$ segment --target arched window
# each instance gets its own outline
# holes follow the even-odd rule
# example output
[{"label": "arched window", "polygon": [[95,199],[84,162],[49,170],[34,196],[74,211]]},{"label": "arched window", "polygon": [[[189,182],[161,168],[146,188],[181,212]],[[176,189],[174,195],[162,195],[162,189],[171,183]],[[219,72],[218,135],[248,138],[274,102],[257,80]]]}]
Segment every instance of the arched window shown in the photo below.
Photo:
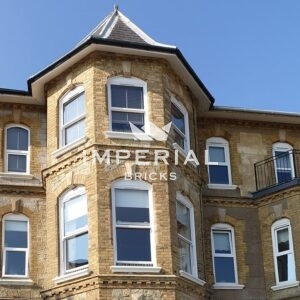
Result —
[{"label": "arched window", "polygon": [[292,180],[295,176],[293,157],[293,150],[292,146],[287,143],[283,143],[279,142],[278,143],[274,143],[272,148],[273,152],[274,159],[274,163],[276,182],[278,184],[286,182]]},{"label": "arched window", "polygon": [[190,148],[189,131],[188,117],[188,113],[186,109],[181,102],[179,102],[176,98],[172,96],[171,99],[171,112],[172,122],[174,134],[174,141],[175,145],[178,145],[184,152],[188,152]]},{"label": "arched window", "polygon": [[132,133],[132,124],[139,130],[143,129],[146,133],[148,129],[147,118],[147,86],[145,82],[137,78],[114,77],[108,80],[108,96],[110,124],[110,131],[122,133]]},{"label": "arched window", "polygon": [[61,266],[61,275],[67,274],[78,270],[87,269],[88,263],[88,224],[87,201],[86,193],[84,187],[78,187],[69,191],[62,196],[60,200],[60,230],[61,252],[60,256]]},{"label": "arched window", "polygon": [[160,268],[156,268],[156,260],[154,239],[153,226],[152,195],[151,197],[151,185],[141,180],[134,181],[120,180],[113,183],[112,188],[112,200],[114,235],[115,266],[111,270],[121,272],[131,269],[137,272],[141,271],[152,272],[159,272]]},{"label": "arched window", "polygon": [[14,214],[10,213],[3,217],[3,258],[2,271],[3,277],[28,277],[28,252],[29,246],[29,224],[28,219],[26,216],[19,214]]},{"label": "arched window", "polygon": [[[211,241],[212,247],[213,267],[214,273],[215,283],[214,287],[216,288],[238,286],[238,280],[236,260],[235,241],[234,231],[233,227],[228,224],[222,223],[216,223],[211,228]],[[240,286],[241,288],[244,286]]]},{"label": "arched window", "polygon": [[5,132],[5,172],[24,173],[29,173],[29,167],[30,163],[29,156],[29,152],[30,138],[29,129],[23,125],[11,124],[6,127]]},{"label": "arched window", "polygon": [[194,210],[193,206],[187,198],[183,196],[180,192],[176,192],[176,206],[177,226],[178,240],[180,260],[180,272],[182,276],[186,273],[191,275],[196,278],[198,278],[197,262],[196,253],[195,231],[194,216]]},{"label": "arched window", "polygon": [[206,140],[206,162],[208,169],[209,180],[209,184],[214,185],[232,185],[231,172],[230,160],[229,149],[228,141],[222,138],[218,137],[212,137]]},{"label": "arched window", "polygon": [[79,140],[85,136],[85,97],[84,90],[83,86],[79,86],[69,92],[61,99],[60,104],[60,146],[65,146]]},{"label": "arched window", "polygon": [[290,221],[285,218],[277,221],[273,223],[271,229],[273,249],[274,263],[276,283],[277,286],[271,288],[277,290],[279,286],[289,285],[296,282],[295,261],[294,256],[293,242]]}]

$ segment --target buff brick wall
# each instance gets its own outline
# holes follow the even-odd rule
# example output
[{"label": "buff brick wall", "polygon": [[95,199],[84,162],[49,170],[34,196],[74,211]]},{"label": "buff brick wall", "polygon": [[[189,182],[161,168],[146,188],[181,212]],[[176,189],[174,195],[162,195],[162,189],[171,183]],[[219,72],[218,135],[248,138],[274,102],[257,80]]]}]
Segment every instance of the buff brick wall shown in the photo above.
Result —
[{"label": "buff brick wall", "polygon": [[[11,213],[22,214],[28,217],[29,221],[29,274],[28,278],[33,281],[31,285],[13,284],[9,285],[1,280],[6,280],[1,274],[0,284],[0,296],[10,298],[20,297],[24,299],[34,299],[39,298],[40,287],[43,285],[46,271],[44,263],[46,259],[46,229],[44,221],[46,212],[45,207],[45,194],[42,183],[41,171],[46,165],[46,119],[45,108],[39,105],[19,104],[6,104],[2,103],[0,106],[0,171],[1,175],[0,180],[1,189],[0,196],[0,236],[0,241],[2,246],[3,218],[6,214]],[[5,127],[10,124],[23,125],[28,127],[30,131],[30,143],[29,152],[30,168],[29,172],[31,176],[25,176],[13,177],[4,173],[4,165]]]},{"label": "buff brick wall", "polygon": [[272,291],[270,287],[276,285],[275,276],[275,272],[272,242],[271,227],[274,222],[283,218],[286,218],[290,220],[294,251],[296,270],[296,280],[299,280],[300,276],[300,247],[299,249],[300,241],[300,221],[299,217],[300,205],[300,193],[299,188],[296,187],[281,193],[280,192],[271,196],[265,197],[260,201],[259,208],[260,229],[261,235],[263,254],[265,275],[266,289],[269,299],[275,299],[300,298],[300,286],[277,291]]},{"label": "buff brick wall", "polygon": [[[176,282],[175,277],[163,277],[173,275],[179,275],[179,261],[176,216],[176,203],[175,194],[176,190],[182,191],[195,207],[195,220],[197,228],[197,252],[199,276],[203,279],[204,275],[203,247],[201,236],[201,215],[198,209],[200,205],[200,195],[198,170],[190,165],[184,166],[180,156],[180,166],[173,167],[162,164],[158,166],[135,166],[134,161],[128,161],[119,166],[93,165],[91,161],[91,152],[96,149],[102,155],[106,149],[150,149],[149,159],[153,161],[153,149],[170,147],[172,140],[165,143],[156,141],[144,143],[131,140],[107,139],[105,133],[109,127],[106,84],[109,77],[123,75],[122,64],[124,60],[131,62],[131,76],[139,78],[147,82],[148,112],[149,120],[160,128],[171,121],[170,108],[170,100],[171,94],[176,96],[185,106],[189,112],[189,119],[191,142],[192,149],[196,147],[195,134],[193,101],[188,90],[169,68],[166,62],[149,59],[135,58],[104,53],[94,53],[89,56],[50,82],[47,86],[48,127],[47,169],[43,174],[46,182],[47,200],[47,265],[48,270],[43,295],[50,298],[58,296],[62,298],[72,294],[72,287],[67,293],[64,289],[72,283],[68,282],[56,285],[52,279],[59,275],[59,233],[58,203],[60,195],[69,188],[79,185],[85,185],[88,201],[89,244],[89,268],[93,273],[85,279],[81,279],[79,285],[75,282],[71,284],[75,286],[78,294],[93,300],[91,283],[87,283],[85,288],[78,287],[85,286],[84,282],[94,282],[97,275],[101,274],[107,279],[109,290],[102,286],[99,291],[101,295],[100,299],[111,299],[117,295],[130,296],[124,289],[119,289],[115,282],[108,278],[113,276],[127,283],[128,289],[136,290],[139,295],[144,288],[140,279],[135,283],[129,274],[113,274],[109,268],[114,264],[113,234],[111,204],[111,185],[113,181],[124,177],[124,173],[133,168],[138,172],[150,174],[151,171],[166,173],[173,171],[178,172],[179,179],[175,183],[171,181],[158,180],[150,181],[153,191],[153,207],[155,224],[154,229],[157,263],[162,269],[161,274],[149,276],[149,284],[153,285],[151,294],[160,293],[160,299],[173,299],[177,298],[174,287],[169,292],[168,281]],[[53,152],[58,149],[58,117],[59,101],[72,86],[80,84],[84,86],[86,98],[86,134],[88,141],[84,144],[58,157],[53,156]],[[181,294],[190,295],[188,299],[198,299],[206,296],[205,289],[187,280],[181,279],[179,290]],[[82,162],[82,152],[85,148],[87,152],[87,165]],[[170,155],[174,155],[172,148]],[[159,287],[155,289],[159,281]]]}]

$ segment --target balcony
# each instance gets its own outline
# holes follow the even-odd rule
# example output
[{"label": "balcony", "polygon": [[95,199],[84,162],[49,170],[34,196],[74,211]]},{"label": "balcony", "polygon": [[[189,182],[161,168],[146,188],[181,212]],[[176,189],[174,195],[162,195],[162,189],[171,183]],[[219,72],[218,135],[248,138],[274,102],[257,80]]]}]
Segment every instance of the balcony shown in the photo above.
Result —
[{"label": "balcony", "polygon": [[284,152],[278,153],[277,155],[256,163],[254,166],[255,172],[256,188],[256,192],[254,193],[254,197],[262,196],[262,195],[267,193],[276,191],[296,184],[300,184],[300,150],[291,150]]}]

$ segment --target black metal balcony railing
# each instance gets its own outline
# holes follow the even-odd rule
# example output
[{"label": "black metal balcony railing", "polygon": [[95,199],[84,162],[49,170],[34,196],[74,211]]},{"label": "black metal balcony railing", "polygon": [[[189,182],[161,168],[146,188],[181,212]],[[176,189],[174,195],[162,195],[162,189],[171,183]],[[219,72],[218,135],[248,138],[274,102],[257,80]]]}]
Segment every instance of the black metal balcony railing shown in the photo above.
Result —
[{"label": "black metal balcony railing", "polygon": [[282,152],[278,155],[274,156],[262,161],[255,163],[254,168],[255,168],[256,190],[258,191],[276,186],[293,180],[299,178],[300,172],[300,150],[291,150],[286,152]]}]

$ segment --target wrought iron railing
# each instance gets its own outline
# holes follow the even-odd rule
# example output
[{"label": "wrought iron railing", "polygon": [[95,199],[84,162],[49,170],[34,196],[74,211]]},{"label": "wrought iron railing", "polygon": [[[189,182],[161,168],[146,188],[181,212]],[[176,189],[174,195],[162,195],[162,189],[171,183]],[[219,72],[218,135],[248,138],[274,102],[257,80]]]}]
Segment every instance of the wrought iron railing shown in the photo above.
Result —
[{"label": "wrought iron railing", "polygon": [[274,156],[262,161],[255,163],[254,167],[255,171],[256,189],[258,191],[276,186],[294,180],[295,178],[299,178],[300,172],[300,150],[291,150],[286,152],[282,152],[278,155]]}]

